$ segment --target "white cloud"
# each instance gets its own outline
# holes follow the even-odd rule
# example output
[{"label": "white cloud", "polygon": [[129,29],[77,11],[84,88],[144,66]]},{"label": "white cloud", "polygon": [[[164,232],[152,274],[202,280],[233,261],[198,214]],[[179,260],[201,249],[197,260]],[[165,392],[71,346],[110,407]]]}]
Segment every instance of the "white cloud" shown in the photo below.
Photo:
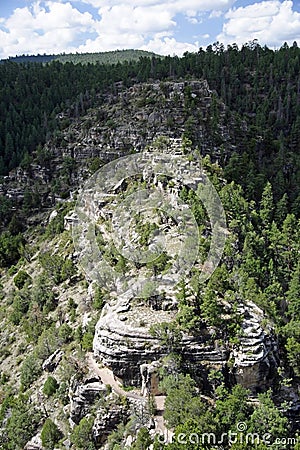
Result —
[{"label": "white cloud", "polygon": [[167,37],[161,38],[156,37],[148,42],[149,43],[140,47],[142,50],[146,50],[154,52],[158,54],[165,55],[172,55],[170,56],[177,55],[182,56],[186,51],[191,52],[195,52],[199,50],[199,43],[197,42],[193,44],[189,43],[179,42],[172,38]]},{"label": "white cloud", "polygon": [[214,10],[210,13],[209,17],[210,19],[213,18],[218,18],[222,16],[223,15],[223,11],[219,10]]},{"label": "white cloud", "polygon": [[[85,44],[80,46],[80,51],[94,51],[127,48],[132,47],[151,50],[161,54],[181,54],[185,51],[197,51],[199,47],[197,42],[178,42],[173,36],[176,29],[176,14],[182,14],[191,24],[200,24],[203,19],[199,19],[199,15],[205,11],[218,10],[228,8],[233,4],[234,0],[132,0],[84,0],[84,2],[96,7],[101,18],[96,24],[96,28],[98,35],[94,40],[90,39]],[[159,39],[156,33],[161,33]]]},{"label": "white cloud", "polygon": [[[216,11],[226,11],[236,0],[68,0],[24,0],[27,6],[16,8],[9,18],[0,18],[0,58],[25,53],[54,53],[83,51],[102,51],[126,48],[146,48],[164,54],[181,54],[185,51],[197,51],[198,43],[191,36],[190,43],[180,42],[180,38],[175,39],[175,32],[178,31],[177,24],[179,14],[192,24],[198,25],[202,22],[201,13]],[[94,17],[88,12],[80,12],[88,5],[98,9],[98,15]],[[75,7],[80,4],[80,11]]]},{"label": "white cloud", "polygon": [[95,23],[91,14],[87,12],[81,13],[69,3],[63,3],[52,1],[46,1],[43,6],[41,1],[37,1],[32,4],[32,7],[17,8],[9,18],[1,21],[0,28],[0,57],[14,56],[16,54],[27,53],[31,54],[38,53],[58,53],[66,51],[75,51],[73,43],[81,34],[93,30]]},{"label": "white cloud", "polygon": [[104,6],[112,7],[114,6],[118,6],[121,4],[133,5],[136,7],[147,7],[155,5],[160,6],[167,10],[179,13],[185,13],[189,10],[190,11],[207,11],[213,9],[225,9],[231,6],[234,2],[231,0],[174,0],[117,0],[82,0],[84,3],[89,4],[96,8],[100,8]]},{"label": "white cloud", "polygon": [[276,46],[281,46],[286,40],[290,45],[294,41],[300,40],[300,13],[293,11],[293,1],[286,0],[281,3],[279,0],[269,0],[228,11],[224,17],[229,20],[224,24],[222,33],[217,36],[217,39],[225,44],[234,43],[241,44],[257,38],[261,44],[265,44],[271,47]]},{"label": "white cloud", "polygon": [[172,20],[172,16],[169,11],[163,10],[158,6],[151,6],[147,8],[143,7],[136,7],[123,4],[124,5],[114,6],[110,8],[106,6],[99,9],[99,14],[101,15],[101,19],[98,23],[98,30],[102,32],[110,32],[115,31],[121,33],[130,31],[134,32],[147,34],[170,29],[176,25],[176,22]]}]

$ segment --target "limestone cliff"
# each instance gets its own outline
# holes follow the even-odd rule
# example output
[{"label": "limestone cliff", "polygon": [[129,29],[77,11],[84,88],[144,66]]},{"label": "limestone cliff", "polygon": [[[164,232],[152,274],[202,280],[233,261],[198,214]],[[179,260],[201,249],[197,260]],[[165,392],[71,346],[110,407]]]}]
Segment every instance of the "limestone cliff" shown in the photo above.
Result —
[{"label": "limestone cliff", "polygon": [[[255,394],[268,388],[275,379],[278,362],[278,350],[276,340],[271,329],[263,331],[260,325],[264,313],[250,301],[243,309],[243,334],[238,345],[234,348],[227,342],[220,343],[213,339],[212,331],[204,328],[201,334],[195,336],[184,334],[180,343],[180,350],[183,360],[183,365],[197,377],[206,391],[210,389],[207,379],[209,370],[219,368],[233,382],[237,382],[249,389]],[[141,369],[143,365],[160,361],[169,353],[162,341],[153,337],[149,330],[152,324],[174,320],[177,311],[155,310],[141,302],[121,298],[112,305],[106,305],[96,326],[93,348],[95,356],[104,364],[112,369],[115,375],[127,385],[141,385],[143,380]]]}]

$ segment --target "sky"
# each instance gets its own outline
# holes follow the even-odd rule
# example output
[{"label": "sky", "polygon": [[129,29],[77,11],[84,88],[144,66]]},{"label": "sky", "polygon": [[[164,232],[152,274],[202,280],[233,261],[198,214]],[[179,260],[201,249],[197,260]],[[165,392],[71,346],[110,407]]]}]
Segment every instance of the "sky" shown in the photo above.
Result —
[{"label": "sky", "polygon": [[182,55],[185,51],[194,52],[218,41],[226,46],[233,43],[241,45],[255,39],[262,45],[272,48],[280,48],[285,41],[290,45],[296,40],[300,46],[300,0],[267,0],[263,1],[247,0],[65,0],[36,1],[32,0],[0,0],[0,59],[22,54],[53,54],[83,52],[98,52],[129,48],[147,50],[163,55]]}]

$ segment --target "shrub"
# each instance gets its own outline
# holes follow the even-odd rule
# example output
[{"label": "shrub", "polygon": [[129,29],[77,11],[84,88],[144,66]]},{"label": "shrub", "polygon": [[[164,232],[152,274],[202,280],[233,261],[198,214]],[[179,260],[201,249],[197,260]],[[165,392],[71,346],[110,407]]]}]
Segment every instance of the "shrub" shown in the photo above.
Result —
[{"label": "shrub", "polygon": [[45,422],[41,432],[41,438],[43,447],[48,450],[52,450],[62,437],[62,433],[61,432],[57,426],[52,420],[48,418]]},{"label": "shrub", "polygon": [[41,362],[35,355],[31,354],[24,361],[21,368],[21,381],[22,385],[25,389],[29,388],[33,381],[34,381],[38,378],[42,371],[41,366]]},{"label": "shrub", "polygon": [[24,286],[31,278],[27,272],[23,270],[20,270],[14,278],[14,282],[15,286],[19,289],[22,289]]},{"label": "shrub", "polygon": [[82,345],[82,349],[86,351],[91,351],[93,347],[93,342],[94,334],[89,331],[85,333],[84,332],[81,343]]},{"label": "shrub", "polygon": [[21,255],[21,249],[24,243],[24,237],[20,234],[14,236],[8,231],[4,231],[0,236],[0,267],[9,267],[14,264],[18,261]]},{"label": "shrub", "polygon": [[92,431],[93,423],[93,418],[83,418],[78,425],[74,427],[70,437],[72,444],[74,444],[77,450],[93,450],[96,448],[93,441],[93,435]]},{"label": "shrub", "polygon": [[[4,407],[4,411],[8,411],[8,407],[10,408],[10,412],[5,429],[5,433],[0,433],[0,449],[23,449],[25,445],[37,431],[41,418],[39,411],[34,407],[27,396],[21,394],[16,398],[12,399],[7,397],[8,401]],[[3,448],[1,445],[3,442],[1,438],[4,434],[5,438],[5,443]],[[4,400],[3,404],[5,404]]]},{"label": "shrub", "polygon": [[18,325],[24,316],[28,311],[30,304],[31,300],[29,292],[25,291],[21,291],[17,293],[14,298],[12,306],[13,306],[13,311],[11,315],[10,316],[10,320],[14,325]]},{"label": "shrub", "polygon": [[62,341],[62,343],[66,343],[71,341],[73,336],[73,331],[71,327],[66,323],[64,323],[59,327],[58,332],[59,337]]},{"label": "shrub", "polygon": [[93,308],[99,311],[101,311],[103,307],[105,302],[104,299],[104,294],[99,286],[96,286],[96,287],[94,295]]},{"label": "shrub", "polygon": [[43,389],[43,393],[48,397],[51,397],[57,390],[59,386],[58,382],[57,381],[54,377],[50,376],[49,376],[45,382],[44,385]]}]

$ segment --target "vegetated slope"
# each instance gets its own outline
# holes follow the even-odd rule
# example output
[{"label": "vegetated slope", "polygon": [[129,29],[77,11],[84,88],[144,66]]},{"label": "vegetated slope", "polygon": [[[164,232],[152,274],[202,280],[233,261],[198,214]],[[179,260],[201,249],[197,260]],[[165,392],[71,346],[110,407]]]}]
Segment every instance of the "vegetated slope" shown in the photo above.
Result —
[{"label": "vegetated slope", "polygon": [[[135,446],[149,444],[152,438],[142,425],[149,426],[149,418],[154,415],[152,405],[128,405],[127,400],[114,397],[93,373],[88,373],[85,352],[91,350],[95,324],[105,303],[110,301],[109,293],[85,281],[74,250],[69,229],[76,186],[108,160],[143,148],[159,135],[155,145],[168,148],[168,137],[184,137],[184,149],[199,147],[203,166],[216,187],[226,211],[229,233],[221,264],[205,286],[197,285],[197,270],[173,292],[179,304],[172,323],[153,327],[149,339],[160,339],[161,352],[168,355],[159,374],[162,392],[166,392],[165,417],[167,425],[178,433],[215,433],[216,439],[235,431],[241,421],[249,432],[263,434],[271,432],[271,439],[294,437],[299,414],[299,400],[297,389],[299,382],[299,222],[297,200],[298,153],[291,145],[289,132],[297,117],[297,99],[291,94],[290,120],[284,119],[287,107],[273,124],[271,108],[282,110],[264,94],[277,85],[278,90],[287,85],[284,71],[286,55],[293,55],[297,66],[298,47],[284,48],[278,52],[246,46],[242,51],[215,49],[179,59],[169,58],[167,67],[160,59],[144,60],[143,65],[125,64],[109,69],[106,65],[93,93],[87,92],[65,108],[61,105],[55,111],[55,132],[52,138],[32,152],[19,169],[3,181],[1,188],[1,217],[3,232],[0,237],[0,262],[2,270],[1,323],[1,378],[0,443],[5,450],[22,449],[30,438],[41,430],[46,447],[70,436],[73,450],[100,447],[110,434],[110,449],[117,445],[123,448],[128,438],[136,441]],[[246,99],[260,98],[265,103],[267,113],[260,118],[268,131],[268,136],[264,135],[265,128],[254,124],[257,118],[240,97],[228,99],[230,110],[206,82],[195,77],[191,80],[163,80],[185,67],[184,75],[206,71],[215,89],[219,91],[221,76],[209,69],[220,60],[227,71],[234,58],[245,63],[238,71],[248,67],[238,92],[245,92]],[[203,206],[191,192],[182,188],[181,198],[191,206],[201,230],[200,257],[206,255],[209,243],[209,224]],[[82,66],[55,63],[39,73],[49,76],[48,88],[55,89],[57,76],[64,80],[66,66],[72,77],[87,74]],[[277,80],[272,86],[261,79],[255,89],[254,74],[266,74],[262,57],[270,58],[282,77],[282,84]],[[206,351],[198,345],[196,355],[190,362],[183,358],[182,341],[187,335],[200,340]],[[223,366],[194,369],[195,359],[207,354],[222,355]],[[126,261],[113,249],[99,241],[109,262],[120,271],[126,270]],[[265,362],[273,360],[274,366],[259,365],[259,370],[236,372],[236,363],[252,363],[270,350]],[[116,348],[121,354],[120,361],[128,361],[137,353],[130,351],[130,339],[124,339],[124,344]],[[237,381],[250,383],[263,378],[261,385],[256,385],[255,402]],[[34,71],[21,71],[13,64],[5,69],[28,76],[28,96],[33,88]],[[159,81],[133,84],[135,79],[148,78],[147,70],[157,77],[161,74]],[[163,257],[147,270],[164,271],[168,261]],[[90,87],[101,72],[95,65],[86,82]],[[254,302],[261,311],[254,314],[246,311]],[[128,77],[120,84],[120,68],[126,69]],[[228,87],[236,84],[238,79],[230,72]],[[282,441],[278,448],[293,448],[293,444]],[[142,239],[147,240],[147,226],[141,226]],[[269,385],[271,390],[258,396],[258,391]],[[176,444],[165,447],[180,449],[188,444]],[[118,312],[126,325],[126,310]],[[129,320],[141,319],[129,310]],[[128,419],[129,406],[136,428]],[[282,182],[275,185],[278,169]],[[45,211],[56,203],[55,213]],[[295,73],[290,90],[295,93]],[[134,306],[144,314],[144,304]],[[141,350],[147,352],[150,346],[147,341]],[[236,448],[246,448],[243,442],[235,444]],[[84,80],[78,81],[77,89],[84,86]],[[107,78],[114,73],[114,84]],[[141,320],[136,326],[146,328]],[[227,440],[223,448],[231,448]],[[236,182],[240,178],[244,189]]]},{"label": "vegetated slope", "polygon": [[32,55],[28,55],[22,54],[24,55],[11,56],[5,59],[0,60],[0,64],[2,64],[8,61],[12,62],[21,63],[46,63],[52,61],[57,56],[53,54],[48,55],[46,54],[40,55],[42,54]]},{"label": "vegetated slope", "polygon": [[[149,330],[151,338],[158,340],[157,351],[168,355],[161,360],[162,368],[157,375],[161,381],[161,392],[166,393],[165,418],[167,426],[177,432],[196,433],[213,432],[219,440],[223,433],[234,432],[237,423],[244,422],[249,429],[262,435],[270,431],[272,443],[275,438],[293,437],[298,404],[297,383],[299,372],[297,333],[299,317],[297,290],[299,241],[299,221],[293,216],[282,212],[279,204],[274,210],[269,184],[258,207],[245,199],[239,185],[225,182],[223,170],[207,156],[202,159],[202,165],[217,189],[227,214],[229,235],[221,263],[207,284],[197,284],[197,265],[188,280],[184,280],[172,294],[177,301],[177,310],[172,311],[173,321],[153,325]],[[96,322],[104,305],[111,302],[110,294],[98,286],[85,281],[71,239],[68,216],[75,203],[69,199],[57,205],[54,213],[40,214],[34,219],[39,225],[29,227],[23,236],[4,233],[1,237],[2,292],[1,305],[1,358],[0,362],[1,378],[1,445],[4,450],[23,449],[27,442],[40,431],[45,448],[51,443],[70,437],[73,449],[100,448],[109,436],[110,448],[117,444],[123,447],[128,438],[151,442],[148,429],[155,414],[151,402],[137,403],[110,394],[110,390],[90,368],[84,353],[91,350]],[[209,241],[209,223],[203,206],[192,193],[182,187],[181,198],[190,205],[202,234],[199,246],[200,258],[206,257]],[[264,382],[255,386],[258,391],[271,384],[270,392],[258,395],[256,402],[249,402],[249,393],[239,384],[235,386],[236,376],[242,383],[253,383],[257,372]],[[127,261],[111,247],[98,240],[108,261],[117,270],[126,271]],[[129,337],[110,351],[122,353],[125,369],[135,352],[127,348]],[[275,358],[276,364],[270,372],[268,366],[255,366],[265,345],[269,346],[266,358]],[[249,372],[235,372],[236,356],[255,365]],[[161,273],[166,269],[168,259],[161,258],[146,268]],[[244,326],[245,311],[254,301],[263,312],[249,313]],[[195,346],[196,352],[191,361],[183,357],[185,350],[184,342],[189,342],[190,353]],[[152,144],[168,152],[168,138],[162,138]],[[275,323],[281,344],[278,352],[272,332]],[[140,225],[141,238],[147,242],[148,227]],[[149,306],[148,302],[133,306],[142,313]],[[155,306],[155,316],[159,314],[159,299],[150,299]],[[137,324],[140,330],[150,328],[146,320]],[[129,319],[138,322],[141,318],[129,310]],[[132,193],[136,180],[128,183],[128,191]],[[205,358],[195,371],[195,359]],[[146,426],[144,437],[136,432]],[[144,351],[149,350],[149,342],[145,341]],[[119,309],[122,316],[126,315],[127,309]],[[128,411],[136,425],[133,429]],[[287,406],[280,406],[284,400],[290,402]],[[212,358],[211,365],[207,366],[208,358]],[[217,355],[222,355],[221,365]],[[166,317],[168,311],[161,310]]]},{"label": "vegetated slope", "polygon": [[[22,55],[8,58],[9,61],[19,63],[47,63],[55,60],[63,63],[70,62],[76,64],[93,64],[97,63],[104,64],[112,64],[121,63],[125,61],[134,61],[139,60],[140,57],[153,57],[151,56],[160,57],[157,54],[142,50],[126,49],[124,50],[119,50],[103,52],[64,54],[54,55]],[[4,63],[7,59],[2,59],[0,63]]]},{"label": "vegetated slope", "polygon": [[137,82],[157,80],[199,78],[208,80],[210,89],[215,90],[231,112],[236,115],[236,129],[240,147],[239,152],[227,155],[222,162],[226,169],[227,176],[241,184],[249,198],[255,199],[260,196],[267,180],[272,183],[276,202],[286,193],[288,208],[299,214],[299,157],[298,152],[300,135],[299,102],[299,62],[300,50],[296,43],[291,47],[285,45],[275,52],[254,42],[243,46],[240,51],[235,44],[226,48],[220,44],[209,46],[204,52],[201,48],[198,53],[186,53],[184,57],[142,57],[137,61],[128,61],[111,65],[96,64],[85,66],[78,64],[52,62],[46,65],[17,64],[10,62],[0,65],[0,98],[1,104],[0,115],[0,173],[5,174],[29,156],[38,144],[57,132],[60,126],[56,120],[58,112],[76,102],[75,112],[81,114],[85,108],[92,105],[96,96],[109,88],[113,91],[115,82],[122,82],[127,87]]},{"label": "vegetated slope", "polygon": [[70,62],[76,64],[93,64],[97,63],[104,64],[114,64],[132,61],[139,61],[140,57],[145,57],[149,58],[154,57],[160,57],[160,56],[152,52],[141,50],[128,49],[124,50],[119,50],[103,52],[87,53],[65,54],[61,55],[57,55],[54,59],[58,61],[63,63]]},{"label": "vegetated slope", "polygon": [[[70,437],[74,449],[98,448],[109,438],[111,449],[117,442],[122,448],[128,438],[151,442],[147,429],[137,435],[128,416],[128,410],[138,429],[149,425],[149,419],[155,415],[151,403],[131,404],[111,394],[94,372],[90,372],[84,353],[91,350],[95,326],[104,304],[111,301],[110,294],[98,286],[85,281],[73,246],[69,228],[74,201],[67,196],[85,178],[103,163],[102,158],[125,154],[137,145],[151,144],[152,136],[162,135],[153,145],[168,152],[168,135],[185,134],[185,151],[189,153],[191,129],[184,124],[191,114],[186,105],[193,100],[193,111],[200,121],[197,127],[205,154],[211,146],[215,160],[222,157],[214,139],[224,138],[224,153],[230,151],[234,137],[222,122],[226,116],[223,103],[208,90],[206,82],[192,81],[185,83],[143,84],[103,98],[101,106],[89,110],[83,117],[71,120],[58,139],[47,143],[39,157],[39,168],[34,161],[26,168],[35,181],[36,193],[41,185],[47,187],[47,177],[38,180],[37,175],[49,168],[49,176],[66,183],[55,188],[58,196],[65,191],[65,202],[61,199],[51,216],[29,202],[28,193],[18,206],[23,215],[12,220],[8,229],[1,235],[0,248],[3,286],[1,304],[1,403],[0,418],[2,422],[1,444],[4,449],[22,449],[35,434],[42,431],[43,443],[54,442]],[[167,426],[179,432],[214,432],[218,440],[223,433],[234,432],[237,423],[243,421],[248,428],[263,435],[271,430],[271,439],[294,436],[298,406],[297,385],[300,368],[298,358],[299,220],[287,212],[286,206],[273,200],[271,184],[267,184],[257,204],[245,198],[240,185],[226,182],[223,169],[208,156],[202,157],[202,166],[215,185],[226,211],[229,233],[221,264],[206,285],[197,285],[197,267],[192,271],[190,280],[184,280],[173,293],[178,303],[178,310],[172,311],[174,318],[171,323],[161,323],[148,330],[151,339],[159,339],[161,354],[169,354],[161,361],[163,369],[159,374],[162,392],[166,393],[165,418]],[[184,187],[180,193],[182,200],[190,204],[201,230],[200,257],[204,258],[209,246],[209,225],[203,205]],[[252,372],[236,373],[235,361],[258,361],[263,348],[267,350],[267,361],[277,361],[272,369],[260,364]],[[126,261],[112,248],[99,241],[107,259],[118,271],[126,270]],[[259,378],[264,381],[254,387],[258,390],[271,385],[269,393],[261,394],[254,403],[249,402],[249,393],[241,385],[233,386],[237,380],[253,385]],[[190,361],[183,357],[186,336],[193,336],[196,353]],[[130,342],[128,338],[113,351],[123,353],[127,366],[133,354],[126,346]],[[168,261],[162,258],[146,269],[163,273]],[[26,232],[19,234],[24,222],[32,213],[33,208],[36,214]],[[262,311],[245,315],[245,310],[253,301]],[[222,119],[212,134],[210,125],[216,112]],[[134,319],[139,320],[138,311],[143,313],[145,305],[135,305]],[[147,240],[147,226],[140,227],[141,238]],[[203,354],[205,359],[195,371],[195,361]],[[279,353],[276,348],[275,326],[279,340]],[[166,119],[170,115],[175,119],[174,125]],[[141,321],[136,326],[148,328]],[[283,401],[290,402],[288,406],[280,406]],[[206,365],[212,357],[212,366]],[[25,174],[26,183],[31,177]],[[150,344],[145,342],[145,352]],[[258,421],[261,416],[268,419]]]}]

